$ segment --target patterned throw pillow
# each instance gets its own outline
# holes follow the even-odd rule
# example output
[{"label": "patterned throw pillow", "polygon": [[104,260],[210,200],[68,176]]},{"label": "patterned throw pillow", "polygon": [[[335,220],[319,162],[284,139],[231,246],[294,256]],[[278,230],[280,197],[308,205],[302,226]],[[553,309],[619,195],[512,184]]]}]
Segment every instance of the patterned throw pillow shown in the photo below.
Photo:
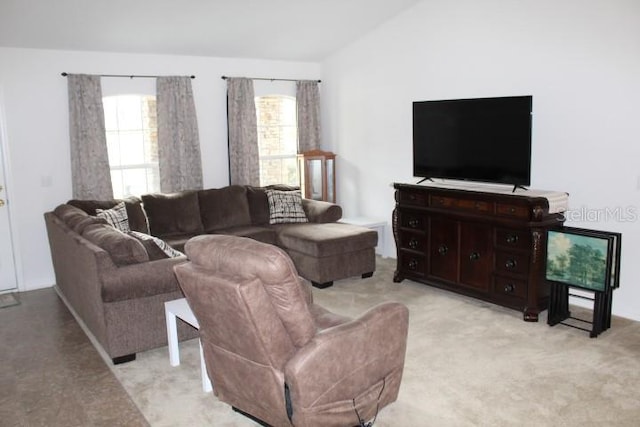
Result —
[{"label": "patterned throw pillow", "polygon": [[306,223],[308,220],[302,206],[302,199],[300,191],[284,191],[269,189],[266,193],[269,205],[269,211],[270,215],[269,220],[270,224],[285,223]]},{"label": "patterned throw pillow", "polygon": [[116,205],[112,208],[107,210],[100,209],[96,209],[96,216],[100,218],[104,218],[110,225],[126,234],[131,231],[130,228],[125,203],[121,202]]},{"label": "patterned throw pillow", "polygon": [[164,241],[154,236],[139,232],[135,231],[130,231],[128,234],[133,236],[141,241],[147,241],[152,242],[170,258],[185,256],[182,252],[174,249]]}]

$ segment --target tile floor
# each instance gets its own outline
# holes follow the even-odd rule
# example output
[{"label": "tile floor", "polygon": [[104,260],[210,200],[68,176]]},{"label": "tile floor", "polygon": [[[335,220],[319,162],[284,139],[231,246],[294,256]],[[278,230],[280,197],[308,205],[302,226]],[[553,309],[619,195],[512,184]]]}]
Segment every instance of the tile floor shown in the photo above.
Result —
[{"label": "tile floor", "polygon": [[148,426],[147,422],[55,292],[52,288],[16,294],[20,301],[19,305],[0,309],[0,426],[63,426],[68,427],[83,426]]}]

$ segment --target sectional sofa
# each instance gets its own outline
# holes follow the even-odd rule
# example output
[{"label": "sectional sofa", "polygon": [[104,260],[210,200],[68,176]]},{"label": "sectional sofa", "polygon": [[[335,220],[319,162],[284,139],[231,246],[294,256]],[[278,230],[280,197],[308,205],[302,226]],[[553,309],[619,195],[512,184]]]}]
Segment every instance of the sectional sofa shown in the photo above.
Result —
[{"label": "sectional sofa", "polygon": [[[228,186],[223,188],[165,194],[151,194],[120,200],[71,200],[44,214],[56,279],[57,291],[90,331],[115,364],[135,359],[135,353],[167,344],[164,302],[183,297],[173,271],[174,266],[187,260],[181,252],[189,239],[200,234],[224,234],[248,237],[283,248],[290,255],[299,274],[319,288],[330,286],[335,280],[358,275],[369,277],[375,270],[375,247],[377,243],[377,232],[366,228],[337,222],[343,213],[339,205],[300,198],[299,192],[287,187]],[[181,340],[196,337],[197,331],[182,322],[177,329]],[[112,221],[115,214],[124,215],[125,231]],[[299,199],[297,209],[277,202],[294,200]]]}]

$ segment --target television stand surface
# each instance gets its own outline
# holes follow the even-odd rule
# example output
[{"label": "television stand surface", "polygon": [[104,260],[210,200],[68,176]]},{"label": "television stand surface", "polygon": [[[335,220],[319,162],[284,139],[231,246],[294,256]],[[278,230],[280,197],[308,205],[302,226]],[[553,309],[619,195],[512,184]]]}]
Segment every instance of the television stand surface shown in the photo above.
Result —
[{"label": "television stand surface", "polygon": [[514,193],[510,188],[468,184],[444,184],[427,183],[419,185],[394,183],[396,206],[393,212],[393,230],[397,251],[397,266],[394,276],[395,283],[409,279],[522,311],[524,321],[537,321],[539,312],[547,308],[549,297],[549,286],[544,277],[544,252],[547,230],[562,226],[568,198],[567,193],[517,189]]}]

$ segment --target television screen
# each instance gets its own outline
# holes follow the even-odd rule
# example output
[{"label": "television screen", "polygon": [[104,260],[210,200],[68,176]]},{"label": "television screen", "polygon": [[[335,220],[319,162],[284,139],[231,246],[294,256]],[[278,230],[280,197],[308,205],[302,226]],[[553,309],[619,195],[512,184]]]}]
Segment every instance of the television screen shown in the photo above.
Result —
[{"label": "television screen", "polygon": [[506,97],[426,101],[413,103],[413,143],[414,177],[439,178],[477,181],[508,184],[521,186],[530,185],[532,102],[532,96]]}]

